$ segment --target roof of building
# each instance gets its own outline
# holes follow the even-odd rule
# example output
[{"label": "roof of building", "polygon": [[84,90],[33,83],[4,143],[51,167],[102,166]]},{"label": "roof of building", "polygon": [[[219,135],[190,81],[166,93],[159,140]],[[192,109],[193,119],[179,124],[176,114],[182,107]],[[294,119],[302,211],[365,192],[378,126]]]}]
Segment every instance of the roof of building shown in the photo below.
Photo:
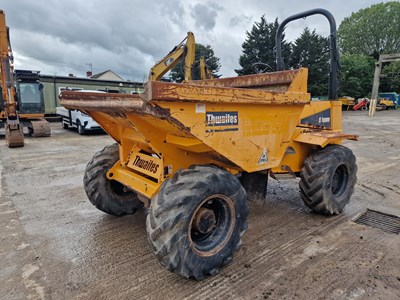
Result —
[{"label": "roof of building", "polygon": [[124,81],[126,80],[119,75],[111,70],[106,70],[106,71],[96,74],[92,75],[91,78],[94,79],[119,80]]}]

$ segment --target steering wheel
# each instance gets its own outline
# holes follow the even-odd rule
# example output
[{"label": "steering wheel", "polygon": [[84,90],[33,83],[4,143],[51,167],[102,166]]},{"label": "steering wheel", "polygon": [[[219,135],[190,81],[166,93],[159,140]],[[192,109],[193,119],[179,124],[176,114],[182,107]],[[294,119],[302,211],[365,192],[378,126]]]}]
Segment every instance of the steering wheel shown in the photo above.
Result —
[{"label": "steering wheel", "polygon": [[269,65],[265,63],[259,62],[255,62],[257,63],[253,63],[252,66],[253,70],[258,74],[263,73],[272,72],[274,71],[272,67]]}]

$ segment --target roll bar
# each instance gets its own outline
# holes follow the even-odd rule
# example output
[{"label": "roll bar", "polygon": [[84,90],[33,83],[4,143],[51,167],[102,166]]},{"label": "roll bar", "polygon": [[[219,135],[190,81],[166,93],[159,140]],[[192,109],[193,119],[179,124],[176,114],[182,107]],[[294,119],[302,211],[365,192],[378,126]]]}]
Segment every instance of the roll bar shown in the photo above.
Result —
[{"label": "roll bar", "polygon": [[305,18],[309,16],[317,14],[321,14],[325,16],[328,20],[330,25],[330,65],[329,84],[328,93],[329,99],[337,99],[338,97],[337,91],[338,87],[338,76],[340,64],[339,63],[339,53],[338,53],[336,37],[337,36],[336,23],[334,18],[332,14],[328,11],[324,9],[318,8],[293,15],[287,18],[282,22],[278,28],[275,39],[276,47],[276,56],[277,70],[279,71],[284,70],[284,63],[282,55],[282,41],[281,37],[286,25],[290,22],[298,19]]}]

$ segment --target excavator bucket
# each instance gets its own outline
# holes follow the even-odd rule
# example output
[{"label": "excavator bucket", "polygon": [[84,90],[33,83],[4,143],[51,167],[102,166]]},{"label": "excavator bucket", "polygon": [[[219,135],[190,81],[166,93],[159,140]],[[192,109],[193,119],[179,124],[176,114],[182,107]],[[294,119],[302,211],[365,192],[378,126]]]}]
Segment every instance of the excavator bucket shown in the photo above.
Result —
[{"label": "excavator bucket", "polygon": [[30,120],[29,125],[29,130],[33,138],[34,137],[47,137],[51,136],[51,129],[48,121],[44,119],[39,119],[37,120]]},{"label": "excavator bucket", "polygon": [[5,135],[6,143],[10,148],[15,147],[20,147],[24,146],[24,137],[22,124],[17,120],[7,120],[7,121],[5,129]]}]

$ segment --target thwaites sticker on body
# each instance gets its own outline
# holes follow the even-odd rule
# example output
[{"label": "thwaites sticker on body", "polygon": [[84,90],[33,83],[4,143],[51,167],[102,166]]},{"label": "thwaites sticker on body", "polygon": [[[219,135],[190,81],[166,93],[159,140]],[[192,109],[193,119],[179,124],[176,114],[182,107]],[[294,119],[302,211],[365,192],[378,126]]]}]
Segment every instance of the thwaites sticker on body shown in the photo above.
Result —
[{"label": "thwaites sticker on body", "polygon": [[206,132],[215,132],[234,131],[238,131],[239,119],[238,112],[233,111],[235,112],[206,112],[205,118],[206,116]]}]

